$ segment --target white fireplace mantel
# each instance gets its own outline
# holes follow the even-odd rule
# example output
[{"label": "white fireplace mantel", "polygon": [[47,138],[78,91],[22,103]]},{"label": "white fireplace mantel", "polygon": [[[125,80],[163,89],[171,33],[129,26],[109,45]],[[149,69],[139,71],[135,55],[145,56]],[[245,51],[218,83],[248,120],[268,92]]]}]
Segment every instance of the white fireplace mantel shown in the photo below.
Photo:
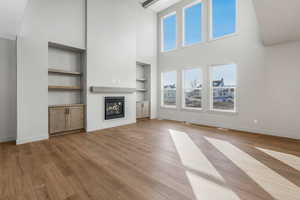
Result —
[{"label": "white fireplace mantel", "polygon": [[136,88],[132,88],[118,87],[101,87],[94,86],[90,87],[91,92],[94,93],[132,93],[136,92]]}]

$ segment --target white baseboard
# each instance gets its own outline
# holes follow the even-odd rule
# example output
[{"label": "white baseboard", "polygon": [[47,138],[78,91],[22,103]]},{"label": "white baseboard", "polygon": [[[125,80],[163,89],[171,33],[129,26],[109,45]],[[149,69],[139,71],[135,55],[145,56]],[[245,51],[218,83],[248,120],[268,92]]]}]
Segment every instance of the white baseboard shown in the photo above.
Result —
[{"label": "white baseboard", "polygon": [[46,135],[42,136],[41,136],[29,138],[21,139],[17,139],[17,145],[28,143],[34,142],[38,141],[45,140],[49,139],[49,136],[48,135],[44,136]]},{"label": "white baseboard", "polygon": [[[203,121],[200,122],[196,120],[192,120],[194,121],[187,121],[188,123],[192,123],[192,124],[208,126],[217,127],[234,130],[239,131],[249,132],[249,134],[254,133],[273,136],[286,138],[300,140],[300,136],[296,136],[295,138],[295,134],[291,134],[294,132],[296,133],[296,131],[278,131],[269,129],[259,128],[243,127],[227,126],[223,126],[215,122]],[[174,119],[169,119],[172,120],[181,122],[185,122],[186,121]],[[285,134],[286,135],[282,135],[281,132],[284,132]]]},{"label": "white baseboard", "polygon": [[9,142],[14,141],[17,139],[14,137],[7,137],[5,138],[0,138],[0,143]]}]

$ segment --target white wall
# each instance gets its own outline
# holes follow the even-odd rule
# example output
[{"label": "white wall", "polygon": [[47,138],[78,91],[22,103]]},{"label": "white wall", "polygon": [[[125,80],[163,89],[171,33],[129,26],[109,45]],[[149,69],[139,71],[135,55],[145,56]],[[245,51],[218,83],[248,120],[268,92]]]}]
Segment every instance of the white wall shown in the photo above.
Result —
[{"label": "white wall", "polygon": [[89,91],[90,86],[136,87],[136,61],[147,63],[152,65],[151,78],[151,117],[155,119],[157,112],[156,80],[157,70],[156,43],[156,14],[151,11],[143,9],[137,0],[108,0],[89,0],[87,6],[87,104],[87,130],[92,131],[136,122],[136,94],[129,94],[125,95],[126,98],[125,119],[121,119],[104,121],[104,96],[124,96],[124,94],[94,94]]},{"label": "white wall", "polygon": [[300,72],[300,42],[294,42],[268,47],[266,49],[266,55],[265,68],[266,72],[265,81],[266,88],[265,91],[266,95],[265,100],[266,109],[264,114],[265,118],[264,122],[266,127],[272,131],[276,135],[286,136],[300,139],[299,129],[300,130],[299,116],[300,104],[299,98],[300,96],[299,78]]},{"label": "white wall", "polygon": [[132,123],[136,121],[135,115],[136,111],[135,100],[135,94],[114,94],[117,96],[125,96],[126,100],[125,115],[125,119],[121,119],[104,121],[104,96],[115,96],[110,94],[96,94],[90,92],[90,86],[110,86],[131,87],[135,88],[136,70],[136,9],[138,5],[135,1],[113,0],[89,0],[87,4],[87,92],[87,131],[92,131],[115,126]]},{"label": "white wall", "polygon": [[17,83],[16,78],[17,74],[16,53],[16,41],[4,39],[0,39],[0,128],[0,142],[8,141],[16,139],[17,113],[16,104],[17,106]]},{"label": "white wall", "polygon": [[18,73],[18,125],[17,144],[48,138],[48,52],[48,41],[50,41],[81,48],[85,48],[85,0],[30,0],[25,11],[21,32],[18,37]]},{"label": "white wall", "polygon": [[[300,138],[296,112],[293,108],[300,107],[294,98],[299,92],[295,84],[296,76],[300,66],[299,55],[299,47],[295,45],[265,48],[262,43],[259,32],[259,28],[252,0],[239,0],[239,17],[238,34],[228,38],[207,42],[188,47],[179,47],[179,49],[171,52],[159,53],[159,72],[177,70],[180,74],[180,70],[187,67],[201,67],[207,75],[208,71],[208,66],[214,64],[219,64],[236,63],[238,72],[238,100],[237,104],[238,110],[238,114],[232,114],[208,112],[209,104],[208,98],[204,99],[204,111],[200,112],[182,110],[179,105],[177,109],[171,109],[159,108],[159,117],[165,119],[170,119],[220,127],[229,128],[294,138]],[[176,10],[178,16],[182,16],[181,7],[193,1],[184,1],[159,14],[162,16]],[[178,85],[177,100],[180,106],[181,79],[179,74],[178,81]],[[178,45],[180,46],[182,42],[182,27],[178,25]],[[178,17],[178,24],[182,23],[181,17]],[[208,90],[208,85],[204,85],[206,94]],[[208,10],[205,10],[204,16],[208,16]],[[204,31],[207,39],[208,34],[207,29]],[[279,85],[278,92],[273,92]],[[205,17],[204,22],[209,21]],[[204,27],[209,27],[205,23]],[[288,90],[283,86],[288,86]],[[284,93],[284,97],[279,97]],[[203,1],[207,4],[207,0]],[[256,119],[258,123],[254,123]]]}]

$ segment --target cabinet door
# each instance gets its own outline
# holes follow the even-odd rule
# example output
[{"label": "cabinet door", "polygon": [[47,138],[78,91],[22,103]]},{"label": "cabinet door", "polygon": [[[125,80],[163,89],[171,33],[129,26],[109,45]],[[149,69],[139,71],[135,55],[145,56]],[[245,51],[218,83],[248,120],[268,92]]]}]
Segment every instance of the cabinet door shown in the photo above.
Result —
[{"label": "cabinet door", "polygon": [[142,118],[142,103],[141,102],[137,102],[136,105],[136,118]]},{"label": "cabinet door", "polygon": [[68,130],[75,130],[84,129],[84,107],[70,107],[68,111],[68,117],[67,124]]},{"label": "cabinet door", "polygon": [[57,108],[49,108],[49,133],[52,134],[62,132],[66,130],[66,111],[64,107],[61,107]]},{"label": "cabinet door", "polygon": [[145,101],[143,104],[143,108],[142,115],[143,118],[146,118],[150,116],[149,107],[149,102]]}]

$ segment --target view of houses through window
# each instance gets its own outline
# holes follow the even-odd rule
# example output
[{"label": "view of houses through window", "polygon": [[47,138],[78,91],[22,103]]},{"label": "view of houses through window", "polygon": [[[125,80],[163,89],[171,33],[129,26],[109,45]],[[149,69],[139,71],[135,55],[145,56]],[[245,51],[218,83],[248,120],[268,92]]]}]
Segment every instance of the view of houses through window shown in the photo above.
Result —
[{"label": "view of houses through window", "polygon": [[177,73],[176,71],[172,71],[170,72],[166,72],[162,73],[162,105],[165,106],[176,106],[176,89],[177,77]]},{"label": "view of houses through window", "polygon": [[235,111],[236,109],[236,105],[235,107],[236,101],[236,66],[235,64],[231,64],[229,65],[223,65],[215,66],[211,67],[211,86],[212,90],[211,103],[211,109],[213,110],[230,111]]},{"label": "view of houses through window", "polygon": [[183,70],[183,107],[186,108],[202,108],[202,85],[203,83],[202,79],[203,75],[202,74],[202,70],[199,68],[195,68],[193,69],[187,69]]}]

